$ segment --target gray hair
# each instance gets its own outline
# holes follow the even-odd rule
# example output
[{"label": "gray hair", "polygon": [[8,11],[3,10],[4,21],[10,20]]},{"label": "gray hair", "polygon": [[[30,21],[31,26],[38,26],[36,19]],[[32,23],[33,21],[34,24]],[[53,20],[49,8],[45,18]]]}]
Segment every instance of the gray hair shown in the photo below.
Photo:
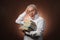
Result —
[{"label": "gray hair", "polygon": [[37,9],[36,5],[32,4],[31,4],[29,5],[28,5],[26,9],[27,9],[31,7],[33,7],[36,11]]}]

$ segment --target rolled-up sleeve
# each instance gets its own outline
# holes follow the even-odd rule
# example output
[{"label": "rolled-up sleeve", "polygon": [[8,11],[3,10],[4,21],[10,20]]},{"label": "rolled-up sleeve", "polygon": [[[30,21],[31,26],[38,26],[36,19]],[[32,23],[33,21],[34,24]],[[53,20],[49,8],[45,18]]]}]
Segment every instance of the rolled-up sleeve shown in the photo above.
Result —
[{"label": "rolled-up sleeve", "polygon": [[42,34],[45,27],[45,20],[43,19],[39,19],[37,24],[37,28],[36,33],[37,36]]},{"label": "rolled-up sleeve", "polygon": [[23,13],[19,15],[15,22],[15,23],[20,24],[24,24],[24,21],[23,20],[26,14],[24,11]]}]

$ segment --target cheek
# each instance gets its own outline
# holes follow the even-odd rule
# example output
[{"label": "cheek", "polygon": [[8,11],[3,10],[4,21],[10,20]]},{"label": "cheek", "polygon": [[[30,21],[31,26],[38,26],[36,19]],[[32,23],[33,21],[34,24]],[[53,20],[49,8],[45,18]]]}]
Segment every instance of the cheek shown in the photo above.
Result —
[{"label": "cheek", "polygon": [[35,12],[32,13],[35,14]]},{"label": "cheek", "polygon": [[34,13],[31,14],[34,15]]}]

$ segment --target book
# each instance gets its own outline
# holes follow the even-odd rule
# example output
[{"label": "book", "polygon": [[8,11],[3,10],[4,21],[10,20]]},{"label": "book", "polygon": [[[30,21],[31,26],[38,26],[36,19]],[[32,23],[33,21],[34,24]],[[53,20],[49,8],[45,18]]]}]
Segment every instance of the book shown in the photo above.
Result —
[{"label": "book", "polygon": [[35,22],[34,22],[31,20],[27,20],[23,22],[25,23],[20,27],[26,31],[34,31],[36,29],[36,25]]}]

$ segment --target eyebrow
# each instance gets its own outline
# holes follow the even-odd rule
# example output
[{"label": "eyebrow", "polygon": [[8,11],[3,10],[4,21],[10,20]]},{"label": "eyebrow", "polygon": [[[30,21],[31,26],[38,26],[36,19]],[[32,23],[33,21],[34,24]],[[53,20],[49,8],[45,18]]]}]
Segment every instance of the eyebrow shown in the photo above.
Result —
[{"label": "eyebrow", "polygon": [[27,10],[30,11],[34,11],[34,9],[32,10]]}]

